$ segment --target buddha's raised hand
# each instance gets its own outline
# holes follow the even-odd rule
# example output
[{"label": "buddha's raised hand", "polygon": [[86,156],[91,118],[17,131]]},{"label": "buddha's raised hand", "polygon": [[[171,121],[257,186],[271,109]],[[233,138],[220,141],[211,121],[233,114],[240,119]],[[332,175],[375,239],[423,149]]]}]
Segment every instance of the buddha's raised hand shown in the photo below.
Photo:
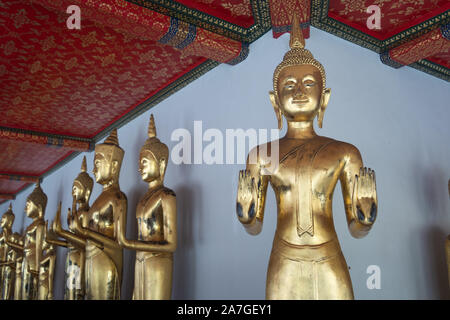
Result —
[{"label": "buddha's raised hand", "polygon": [[60,232],[62,231],[61,216],[61,201],[58,206],[57,211],[55,215],[55,217],[52,224],[52,231],[56,233]]},{"label": "buddha's raised hand", "polygon": [[359,175],[355,175],[355,182],[353,188],[352,204],[354,217],[366,228],[361,228],[368,231],[375,221],[377,214],[377,207],[378,209],[376,186],[375,172],[373,170],[364,167],[360,169]]},{"label": "buddha's raised hand", "polygon": [[257,199],[257,183],[254,177],[252,177],[249,170],[240,170],[239,175],[238,187],[237,204],[236,208],[239,221],[245,224],[250,223],[253,219],[255,215],[256,211]]}]

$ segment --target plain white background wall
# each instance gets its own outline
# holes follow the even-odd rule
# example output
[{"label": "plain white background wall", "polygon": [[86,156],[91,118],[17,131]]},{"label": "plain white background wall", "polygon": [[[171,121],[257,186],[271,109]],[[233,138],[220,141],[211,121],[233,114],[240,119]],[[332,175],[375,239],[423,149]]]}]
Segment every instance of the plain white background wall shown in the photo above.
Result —
[{"label": "plain white background wall", "polygon": [[[336,229],[349,267],[356,299],[441,299],[450,297],[444,251],[444,240],[450,229],[450,203],[446,184],[450,176],[450,125],[450,92],[447,82],[407,67],[396,70],[382,64],[377,54],[312,27],[310,39],[306,39],[306,46],[324,66],[327,74],[327,85],[333,91],[325,116],[323,129],[317,129],[317,133],[354,144],[361,152],[365,165],[376,170],[379,202],[379,216],[370,234],[364,239],[352,239],[347,229],[340,186],[335,189],[333,206]],[[170,161],[166,175],[166,186],[176,191],[178,210],[178,247],[175,255],[173,299],[264,299],[266,273],[276,222],[276,207],[273,191],[269,187],[263,232],[255,237],[247,234],[236,218],[235,209],[238,172],[245,165],[176,165]],[[203,130],[217,127],[224,135],[226,129],[277,128],[276,119],[268,97],[274,69],[288,49],[289,35],[274,40],[270,31],[251,45],[249,57],[237,66],[221,65],[119,129],[119,141],[125,153],[120,180],[121,188],[128,196],[128,238],[136,237],[135,207],[140,197],[145,193],[147,186],[140,178],[137,169],[139,150],[145,140],[150,112],[155,115],[158,137],[172,149],[178,142],[169,139],[176,128],[187,128],[193,136],[193,121],[203,120]],[[71,205],[71,186],[80,169],[82,154],[43,180],[42,186],[49,198],[45,218],[52,221],[59,201],[67,208]],[[134,267],[134,253],[125,249],[122,299],[130,299],[132,294]],[[26,198],[33,188],[28,188],[12,202],[16,218],[13,229],[18,232],[31,222],[23,214]],[[55,284],[55,298],[63,299],[65,248],[59,248]],[[381,289],[369,290],[366,285],[368,275],[365,271],[370,264],[381,268]],[[92,170],[94,152],[87,153],[88,171]],[[96,184],[90,203],[101,193],[101,187]],[[1,214],[7,210],[8,202],[0,206]],[[65,209],[62,214],[65,227]]]}]

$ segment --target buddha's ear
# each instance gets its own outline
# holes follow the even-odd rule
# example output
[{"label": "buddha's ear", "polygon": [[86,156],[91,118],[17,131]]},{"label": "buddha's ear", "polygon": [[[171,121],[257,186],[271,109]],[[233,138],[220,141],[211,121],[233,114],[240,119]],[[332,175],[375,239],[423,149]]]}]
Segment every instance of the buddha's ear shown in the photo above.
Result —
[{"label": "buddha's ear", "polygon": [[86,188],[85,191],[85,197],[86,201],[88,201],[90,197],[91,191],[89,188]]},{"label": "buddha's ear", "polygon": [[112,163],[112,171],[110,171],[114,174],[116,174],[118,170],[118,162],[117,160],[113,160]]},{"label": "buddha's ear", "polygon": [[160,177],[163,178],[164,176],[166,166],[167,162],[164,158],[161,158],[159,165],[160,163]]},{"label": "buddha's ear", "polygon": [[274,109],[277,118],[278,124],[278,129],[281,130],[282,128],[283,123],[282,118],[282,114],[277,101],[274,91],[270,91],[269,94],[270,100]]},{"label": "buddha's ear", "polygon": [[331,89],[330,88],[326,88],[321,98],[321,102],[318,114],[318,124],[320,128],[322,128],[323,122],[324,113],[327,107],[330,97],[331,93]]}]

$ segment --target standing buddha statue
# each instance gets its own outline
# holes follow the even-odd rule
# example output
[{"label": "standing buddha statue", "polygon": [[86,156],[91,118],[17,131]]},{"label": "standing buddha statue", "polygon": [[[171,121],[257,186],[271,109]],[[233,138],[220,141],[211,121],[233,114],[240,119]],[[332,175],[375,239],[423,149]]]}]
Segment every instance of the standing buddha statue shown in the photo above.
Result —
[{"label": "standing buddha statue", "polygon": [[0,226],[2,229],[0,236],[0,282],[2,297],[1,295],[2,300],[11,300],[13,291],[14,288],[15,270],[16,259],[17,255],[16,250],[9,245],[6,240],[12,236],[12,226],[15,220],[15,216],[12,210],[12,205],[10,204],[9,208],[3,215],[0,221]]},{"label": "standing buddha statue", "polygon": [[138,300],[157,300],[162,299],[167,300],[171,298],[173,267],[173,253],[176,249],[177,237],[177,228],[176,197],[174,192],[163,185],[169,154],[168,147],[156,137],[156,130],[153,115],[151,115],[148,131],[148,138],[140,150],[139,171],[143,181],[148,182],[149,188],[137,205],[136,214],[138,229],[138,240],[127,240],[126,235],[126,218],[123,214],[118,216],[118,241],[121,246],[128,249],[136,250],[135,275],[133,299]]},{"label": "standing buddha statue", "polygon": [[24,235],[24,241],[23,246],[8,239],[7,242],[11,246],[23,251],[21,290],[21,299],[26,300],[37,300],[38,296],[38,283],[40,263],[42,259],[45,231],[45,226],[44,215],[47,203],[47,197],[40,187],[40,183],[38,182],[34,190],[27,198],[25,209],[26,215],[34,221],[26,228]]},{"label": "standing buddha statue", "polygon": [[85,279],[86,299],[91,300],[107,300],[120,299],[120,292],[122,276],[123,256],[123,249],[118,245],[117,238],[116,222],[122,215],[126,221],[127,207],[127,197],[119,188],[119,177],[124,151],[119,146],[116,128],[104,142],[95,146],[94,166],[93,171],[95,181],[103,186],[103,191],[84,215],[85,226],[77,219],[73,219],[74,230],[85,239]]},{"label": "standing buddha statue", "polygon": [[[267,273],[266,299],[354,299],[350,275],[334,228],[332,210],[332,197],[338,179],[341,183],[348,225],[351,235],[359,239],[367,234],[375,221],[377,209],[377,200],[374,171],[364,168],[360,153],[353,145],[317,135],[313,127],[313,121],[317,116],[319,127],[322,127],[323,117],[332,91],[325,86],[325,72],[323,67],[304,46],[302,33],[294,16],[289,50],[275,70],[273,78],[274,90],[269,94],[281,129],[284,115],[287,121],[287,134],[277,142],[260,145],[250,151],[245,170],[239,172],[237,203],[237,215],[247,232],[253,235],[258,234],[262,228],[267,187],[270,182],[275,193],[278,213],[276,230]],[[269,152],[279,152],[279,163],[273,166],[267,157],[259,152],[264,149]]]},{"label": "standing buddha statue", "polygon": [[[22,282],[22,270],[23,254],[23,250],[18,249],[14,247],[16,255],[15,260],[15,274],[13,294],[13,300],[22,300],[21,290]],[[10,237],[11,241],[15,243],[19,246],[23,246],[23,241],[24,237],[20,234],[16,232]]]},{"label": "standing buddha statue", "polygon": [[[53,233],[65,239],[65,241],[58,240],[60,245],[68,248],[66,259],[65,272],[65,292],[64,296],[65,300],[83,300],[85,293],[85,279],[84,275],[85,263],[85,249],[86,239],[74,229],[74,219],[77,219],[83,227],[87,227],[86,221],[83,221],[89,209],[89,201],[93,186],[93,180],[87,172],[86,157],[84,157],[82,162],[81,171],[75,179],[73,183],[72,190],[73,201],[72,206],[72,210],[67,216],[67,223],[69,230],[63,230],[61,222],[61,208],[59,205],[52,228]],[[58,244],[53,242],[50,243]]]},{"label": "standing buddha statue", "polygon": [[56,261],[56,251],[54,245],[48,241],[49,239],[47,229],[47,224],[46,222],[44,231],[45,233],[43,248],[43,254],[39,269],[38,295],[38,300],[53,300],[53,290],[54,272]]}]

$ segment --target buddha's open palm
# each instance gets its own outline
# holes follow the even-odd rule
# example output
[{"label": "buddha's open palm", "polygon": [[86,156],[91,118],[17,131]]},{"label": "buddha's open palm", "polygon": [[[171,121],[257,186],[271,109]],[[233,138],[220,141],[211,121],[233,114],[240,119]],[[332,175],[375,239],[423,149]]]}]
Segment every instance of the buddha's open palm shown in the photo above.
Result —
[{"label": "buddha's open palm", "polygon": [[355,181],[353,191],[352,203],[354,215],[355,219],[356,217],[360,223],[367,226],[371,226],[375,221],[377,214],[377,207],[378,209],[376,186],[375,172],[369,168],[360,168],[359,175],[355,175]]},{"label": "buddha's open palm", "polygon": [[244,224],[249,223],[253,220],[256,212],[257,198],[257,186],[255,180],[255,178],[251,176],[250,171],[246,170],[240,170],[239,175],[238,187],[237,204],[236,208],[239,221]]}]

